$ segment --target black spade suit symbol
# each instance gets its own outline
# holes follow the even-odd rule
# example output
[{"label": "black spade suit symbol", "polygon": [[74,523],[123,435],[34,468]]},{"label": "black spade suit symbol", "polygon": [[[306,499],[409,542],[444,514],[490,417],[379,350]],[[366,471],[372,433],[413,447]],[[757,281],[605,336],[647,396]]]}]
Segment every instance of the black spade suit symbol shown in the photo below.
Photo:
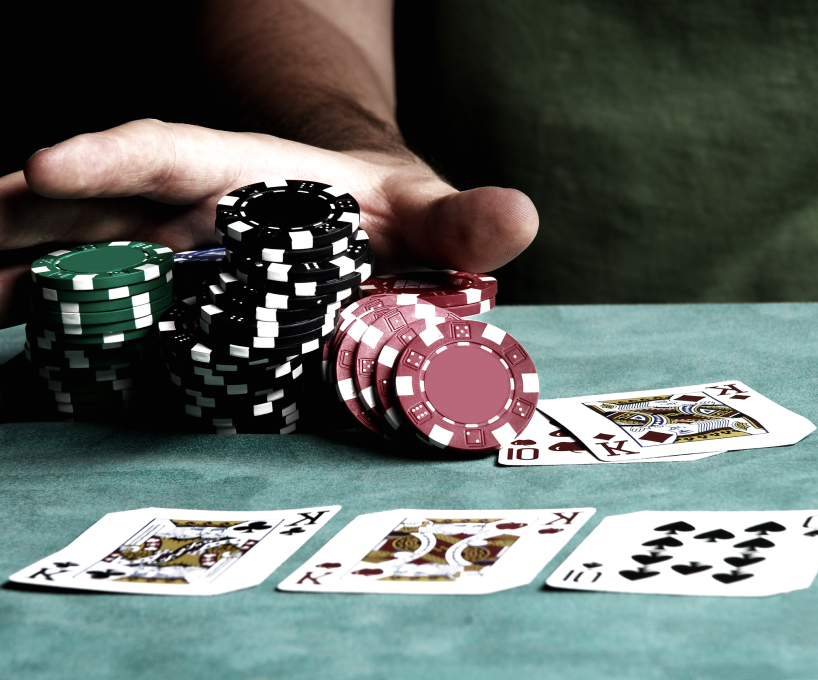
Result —
[{"label": "black spade suit symbol", "polygon": [[753,533],[758,532],[759,536],[767,535],[770,533],[781,532],[786,530],[784,526],[772,521],[770,521],[746,529],[745,531]]},{"label": "black spade suit symbol", "polygon": [[740,569],[765,560],[767,558],[761,556],[753,557],[746,556],[748,557],[740,556],[742,557],[728,557],[724,559],[724,561],[735,568]]},{"label": "black spade suit symbol", "polygon": [[643,546],[650,547],[656,547],[660,549],[664,549],[668,547],[677,547],[683,545],[683,542],[671,536],[666,536],[650,540],[642,544]]},{"label": "black spade suit symbol", "polygon": [[774,543],[766,539],[759,537],[735,544],[735,548],[745,548],[751,551],[761,548],[769,548],[774,547]]},{"label": "black spade suit symbol", "polygon": [[737,570],[726,574],[714,574],[713,578],[725,584],[729,584],[739,582],[753,577],[753,574],[745,573],[741,573]]},{"label": "black spade suit symbol", "polygon": [[619,572],[620,575],[629,580],[634,581],[652,577],[660,573],[656,571],[649,571],[643,567],[635,571],[633,570],[624,570]]},{"label": "black spade suit symbol", "polygon": [[655,531],[660,531],[667,532],[671,535],[681,532],[688,532],[692,531],[696,528],[683,521],[679,521],[672,523],[655,528]]},{"label": "black spade suit symbol", "polygon": [[689,575],[699,573],[711,569],[713,565],[705,565],[695,561],[691,561],[688,565],[673,565],[671,568],[675,571],[683,575]]},{"label": "black spade suit symbol", "polygon": [[632,555],[631,558],[635,561],[643,565],[659,563],[673,558],[671,555],[662,555],[658,553],[652,553],[649,555]]},{"label": "black spade suit symbol", "polygon": [[705,540],[707,542],[714,543],[720,540],[728,540],[736,537],[735,535],[728,531],[720,529],[710,531],[694,536],[695,539]]}]

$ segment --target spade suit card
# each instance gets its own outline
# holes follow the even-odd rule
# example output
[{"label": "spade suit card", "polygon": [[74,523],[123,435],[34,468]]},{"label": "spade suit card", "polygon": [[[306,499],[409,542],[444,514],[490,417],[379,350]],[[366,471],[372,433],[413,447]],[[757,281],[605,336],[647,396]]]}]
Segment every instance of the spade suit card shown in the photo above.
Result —
[{"label": "spade suit card", "polygon": [[717,455],[723,451],[695,454],[686,454],[657,457],[623,458],[622,456],[607,458],[599,458],[562,426],[537,409],[529,424],[516,440],[498,451],[498,463],[507,466],[546,466],[569,465],[607,465],[633,463],[668,462],[688,462]]},{"label": "spade suit card", "polygon": [[592,508],[558,508],[543,510],[398,510],[358,516],[301,567],[279,584],[278,589],[286,591],[413,594],[482,594],[500,591],[530,583],[540,571],[575,534],[596,511]]},{"label": "spade suit card", "polygon": [[258,585],[335,515],[341,506],[325,506],[293,510],[232,512],[153,508],[107,514],[65,548],[12,575],[9,580],[18,583],[53,587],[137,594],[178,595],[215,595]]},{"label": "spade suit card", "polygon": [[581,544],[545,582],[551,587],[565,589],[659,594],[740,597],[765,596],[789,592],[809,587],[818,571],[818,510],[757,512],[649,511],[606,517]]},{"label": "spade suit card", "polygon": [[682,387],[539,401],[539,408],[568,430],[600,460],[634,460],[684,454],[708,453],[717,450],[738,450],[790,445],[798,442],[816,428],[811,422],[773,402],[739,381],[725,381]]}]

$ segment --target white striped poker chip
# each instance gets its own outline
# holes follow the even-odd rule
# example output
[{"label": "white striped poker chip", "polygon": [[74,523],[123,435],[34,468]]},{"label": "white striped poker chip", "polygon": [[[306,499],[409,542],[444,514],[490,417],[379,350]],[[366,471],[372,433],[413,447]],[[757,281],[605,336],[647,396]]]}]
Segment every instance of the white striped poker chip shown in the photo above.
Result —
[{"label": "white striped poker chip", "polygon": [[38,286],[39,293],[35,293],[41,296],[44,301],[63,303],[80,303],[103,302],[133,298],[146,292],[150,292],[167,285],[173,280],[173,271],[171,270],[158,278],[137,284],[97,290],[78,290],[58,289],[46,286]]},{"label": "white striped poker chip", "polygon": [[38,373],[40,377],[50,381],[58,381],[62,378],[76,376],[78,371],[81,375],[81,378],[89,382],[106,382],[119,380],[128,378],[128,372],[132,370],[131,364],[123,363],[106,369],[79,371],[55,367],[38,367]]},{"label": "white striped poker chip", "polygon": [[257,319],[248,319],[237,314],[232,314],[213,304],[207,304],[200,307],[200,318],[209,325],[219,324],[222,319],[225,327],[229,330],[233,323],[245,331],[259,337],[276,337],[306,333],[319,328],[328,324],[334,324],[336,319],[336,311],[321,315],[317,315],[312,319],[285,324],[275,321],[261,321]]},{"label": "white striped poker chip", "polygon": [[433,334],[420,333],[407,344],[394,367],[394,391],[406,420],[435,446],[466,451],[486,452],[495,450],[515,439],[529,423],[536,409],[539,391],[538,377],[533,361],[516,339],[498,327],[474,320],[465,319],[439,325]]},{"label": "white striped poker chip", "polygon": [[[234,385],[228,386],[219,398],[187,386],[177,375],[170,373],[171,381],[184,391],[185,396],[195,398],[195,405],[210,408],[217,408],[225,398],[234,397],[246,397],[256,399],[261,403],[262,401],[271,402],[279,401],[287,396],[286,390],[281,387],[255,391],[248,389],[247,385],[242,386]],[[240,387],[246,388],[241,392]]]},{"label": "white striped poker chip", "polygon": [[236,189],[220,199],[217,205],[216,226],[220,231],[247,248],[267,248],[291,250],[314,249],[334,242],[353,233],[360,225],[360,209],[357,202],[346,189],[316,182],[272,178]]},{"label": "white striped poker chip", "polygon": [[[266,402],[258,404],[251,404],[246,407],[239,416],[238,414],[231,414],[237,417],[257,417],[272,414],[275,410],[275,406],[274,402]],[[201,418],[211,418],[212,408],[204,406],[199,406],[192,404],[184,404],[184,410],[185,414],[191,416]],[[280,411],[281,416],[291,422],[298,420],[298,414],[297,403],[293,402]]]},{"label": "white striped poker chip", "polygon": [[441,307],[459,306],[476,303],[496,296],[498,288],[497,280],[492,276],[449,270],[439,271],[418,272],[396,275],[392,274],[375,276],[359,287],[362,295],[398,293],[416,293],[421,298]]},{"label": "white striped poker chip", "polygon": [[[248,382],[225,382],[225,376],[200,376],[200,381],[203,387],[210,388],[223,388],[223,394],[227,396],[238,396],[243,395],[257,397],[268,397],[271,402],[279,398],[269,396],[279,392],[283,394],[281,387],[273,387],[258,389],[256,385]],[[194,389],[190,385],[199,386],[188,378],[184,379],[169,369],[170,380],[179,387],[184,389],[189,396],[207,396],[203,391]],[[298,366],[296,370],[291,373],[294,383],[303,371],[302,367]]]},{"label": "white striped poker chip", "polygon": [[[96,381],[104,383],[106,387],[109,387],[111,391],[117,391],[128,390],[133,387],[133,380],[129,377],[108,381]],[[71,393],[72,383],[68,383],[58,380],[48,380],[46,386],[49,391],[57,393]]]},{"label": "white striped poker chip", "polygon": [[[269,337],[249,336],[245,338],[238,338],[229,344],[232,356],[234,348],[238,351],[245,349],[249,358],[252,350],[279,350],[283,353],[291,349],[293,354],[304,354],[315,350],[319,347],[315,344],[335,331],[334,317],[330,322],[312,332],[303,334],[303,336],[294,336],[300,338],[313,335],[317,336],[301,343],[292,344],[292,336],[279,336]],[[212,326],[200,318],[198,325],[204,333],[208,334],[212,333]],[[245,354],[239,354],[233,356],[245,356]]]},{"label": "white striped poker chip", "polygon": [[239,280],[235,275],[229,272],[220,272],[218,279],[218,286],[225,292],[240,296],[247,302],[253,305],[281,310],[305,310],[330,305],[337,302],[341,303],[353,295],[353,290],[352,286],[324,295],[302,297],[270,292],[258,286],[248,285]]},{"label": "white striped poker chip", "polygon": [[343,277],[322,281],[284,282],[261,278],[257,272],[249,272],[241,270],[231,263],[228,265],[222,264],[224,274],[229,265],[232,270],[227,272],[233,274],[245,286],[254,284],[264,288],[272,293],[297,298],[309,297],[316,298],[332,294],[336,292],[350,288],[356,288],[370,277],[372,272],[371,250],[368,254],[368,260]]},{"label": "white striped poker chip", "polygon": [[314,310],[286,310],[260,306],[255,306],[251,303],[232,298],[216,284],[210,284],[208,288],[208,296],[212,303],[228,310],[237,309],[247,317],[251,317],[261,322],[291,323],[311,318],[315,315],[333,316],[341,307],[341,302],[335,301]]},{"label": "white striped poker chip", "polygon": [[264,262],[285,264],[292,263],[315,262],[335,257],[341,254],[356,242],[368,240],[368,234],[362,229],[357,229],[349,236],[345,236],[330,244],[318,248],[302,250],[290,250],[282,248],[275,248],[247,249],[242,243],[231,238],[224,232],[216,227],[216,238],[226,249],[253,255]]},{"label": "white striped poker chip", "polygon": [[[246,272],[249,277],[259,281],[263,280],[287,283],[310,282],[318,282],[342,278],[351,274],[371,258],[371,248],[367,239],[357,241],[337,256],[321,260],[297,263],[279,263],[266,261],[226,248],[226,259],[239,271]],[[366,233],[359,229],[359,233]]]},{"label": "white striped poker chip", "polygon": [[172,249],[147,242],[116,241],[79,246],[68,250],[58,250],[36,260],[31,267],[32,278],[36,283],[56,289],[79,291],[116,288],[158,279],[172,269],[174,261]]}]

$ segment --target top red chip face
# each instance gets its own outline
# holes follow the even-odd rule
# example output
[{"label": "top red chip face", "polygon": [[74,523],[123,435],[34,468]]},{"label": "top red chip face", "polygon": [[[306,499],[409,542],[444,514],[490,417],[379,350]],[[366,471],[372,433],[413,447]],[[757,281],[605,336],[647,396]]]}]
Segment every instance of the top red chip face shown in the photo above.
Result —
[{"label": "top red chip face", "polygon": [[533,362],[518,341],[501,329],[479,321],[460,320],[436,326],[439,333],[421,333],[406,346],[396,365],[394,376],[395,391],[401,410],[412,425],[434,445],[468,451],[493,451],[517,438],[534,415],[539,394],[538,376]]},{"label": "top red chip face", "polygon": [[498,288],[497,280],[489,275],[450,271],[419,272],[399,275],[384,275],[371,278],[359,287],[362,295],[388,294],[412,294],[439,307],[457,306],[476,303],[496,296]]}]

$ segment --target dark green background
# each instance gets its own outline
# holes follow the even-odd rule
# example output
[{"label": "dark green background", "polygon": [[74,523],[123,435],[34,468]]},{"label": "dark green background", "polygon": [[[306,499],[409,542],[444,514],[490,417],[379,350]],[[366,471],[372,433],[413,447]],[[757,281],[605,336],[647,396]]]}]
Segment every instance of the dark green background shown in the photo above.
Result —
[{"label": "dark green background", "polygon": [[[467,461],[441,460],[428,448],[403,454],[362,434],[221,437],[158,433],[143,421],[129,430],[82,424],[9,424],[0,426],[0,518],[0,579],[64,546],[107,512],[151,506],[236,510],[258,510],[338,503],[344,506],[337,517],[258,588],[212,598],[170,598],[24,590],[8,584],[0,587],[0,678],[7,680],[200,678],[204,679],[373,680],[424,678],[597,680],[642,678],[792,680],[818,677],[818,588],[767,598],[739,599],[547,591],[542,582],[604,516],[642,510],[746,510],[818,508],[818,438],[814,433],[793,447],[728,453],[689,463],[517,468],[498,467],[492,457]],[[756,305],[535,307],[497,308],[484,317],[517,337],[533,355],[545,398],[739,379],[816,423],[818,304]],[[528,586],[489,596],[451,597],[280,593],[274,587],[357,514],[399,508],[542,508],[591,505],[598,511],[580,535]],[[21,343],[19,328],[2,335],[8,346]]]},{"label": "dark green background", "polygon": [[532,247],[498,273],[504,303],[572,303],[818,300],[818,5],[810,1],[726,0],[502,0],[450,0],[434,3],[399,0],[397,20],[399,118],[408,139],[462,189],[491,184],[519,189],[532,198],[541,217],[540,231]]}]

